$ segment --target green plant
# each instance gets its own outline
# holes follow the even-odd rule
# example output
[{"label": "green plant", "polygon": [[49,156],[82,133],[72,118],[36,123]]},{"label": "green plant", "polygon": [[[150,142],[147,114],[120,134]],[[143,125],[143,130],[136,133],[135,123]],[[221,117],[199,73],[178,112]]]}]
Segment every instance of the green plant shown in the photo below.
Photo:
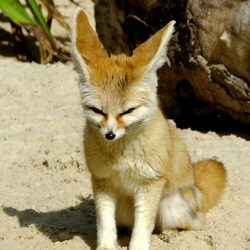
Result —
[{"label": "green plant", "polygon": [[[39,0],[38,2],[35,0],[26,0],[26,5],[22,5],[19,0],[0,0],[0,8],[5,15],[9,18],[12,27],[12,31],[15,45],[17,48],[17,58],[20,60],[33,60],[30,58],[28,47],[25,43],[27,40],[23,34],[23,29],[25,29],[29,34],[33,34],[34,38],[39,42],[39,46],[40,56],[39,61],[42,63],[51,62],[56,59],[62,60],[66,60],[69,58],[69,54],[56,40],[51,33],[50,28],[51,22],[53,18],[57,19],[68,31],[69,27],[60,13],[56,8],[52,0]],[[47,9],[47,18],[45,18],[41,10],[41,6]]]}]

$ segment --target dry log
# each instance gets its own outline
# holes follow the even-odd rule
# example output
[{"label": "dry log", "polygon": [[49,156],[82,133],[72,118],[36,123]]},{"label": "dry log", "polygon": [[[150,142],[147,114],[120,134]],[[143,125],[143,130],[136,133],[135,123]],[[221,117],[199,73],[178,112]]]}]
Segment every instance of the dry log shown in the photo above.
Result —
[{"label": "dry log", "polygon": [[168,22],[173,19],[177,21],[175,34],[169,47],[168,54],[172,66],[165,65],[159,72],[159,93],[163,108],[170,117],[177,119],[181,118],[192,123],[193,115],[198,115],[198,118],[204,115],[213,115],[219,119],[219,117],[230,117],[238,121],[250,124],[250,4],[250,0],[224,0],[220,1],[214,0],[139,0],[135,1],[131,0],[98,0],[95,5],[96,27],[99,37],[109,52],[114,54],[123,53],[130,55],[135,47],[144,41]]}]

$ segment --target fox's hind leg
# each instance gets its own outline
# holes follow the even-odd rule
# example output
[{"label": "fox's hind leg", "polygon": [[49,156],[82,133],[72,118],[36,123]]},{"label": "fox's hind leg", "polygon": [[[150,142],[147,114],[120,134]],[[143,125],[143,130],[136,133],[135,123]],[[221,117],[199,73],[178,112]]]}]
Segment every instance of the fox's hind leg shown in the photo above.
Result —
[{"label": "fox's hind leg", "polygon": [[189,188],[184,188],[170,193],[164,194],[161,199],[159,206],[158,213],[157,228],[158,226],[161,232],[167,229],[185,229],[198,230],[203,228],[205,219],[204,213],[202,211],[202,195],[198,189],[194,187],[187,187]]}]

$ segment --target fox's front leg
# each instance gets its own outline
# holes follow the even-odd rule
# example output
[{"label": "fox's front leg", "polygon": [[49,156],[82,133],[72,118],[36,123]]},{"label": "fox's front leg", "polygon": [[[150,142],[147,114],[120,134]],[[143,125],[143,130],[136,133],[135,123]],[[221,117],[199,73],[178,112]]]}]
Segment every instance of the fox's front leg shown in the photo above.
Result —
[{"label": "fox's front leg", "polygon": [[98,180],[92,177],[92,182],[94,194],[97,222],[97,250],[115,250],[117,245],[117,237],[115,217],[116,199],[116,195],[112,187],[108,184],[106,180]]},{"label": "fox's front leg", "polygon": [[151,234],[154,228],[159,202],[161,197],[164,184],[162,181],[157,181],[157,183],[149,184],[145,185],[138,190],[135,195],[135,205],[134,222],[134,226],[130,243],[129,248],[131,250],[150,250],[150,242]]}]

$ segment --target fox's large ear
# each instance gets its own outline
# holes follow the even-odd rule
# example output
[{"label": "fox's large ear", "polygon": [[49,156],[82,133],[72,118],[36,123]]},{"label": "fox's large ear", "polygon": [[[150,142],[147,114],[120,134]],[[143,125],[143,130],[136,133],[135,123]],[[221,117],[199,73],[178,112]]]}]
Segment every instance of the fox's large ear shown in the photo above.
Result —
[{"label": "fox's large ear", "polygon": [[96,32],[92,28],[88,21],[88,19],[82,8],[78,7],[75,11],[73,16],[72,23],[72,41],[73,51],[76,59],[83,73],[87,79],[89,79],[89,75],[92,67],[94,67],[95,62],[103,59],[108,57],[108,55],[102,44],[99,40]]},{"label": "fox's large ear", "polygon": [[167,48],[168,42],[169,42],[174,31],[174,27],[175,21],[171,21],[165,26],[151,37],[145,42],[135,49],[133,53],[134,63],[135,61],[136,66],[141,67],[144,72],[155,72],[166,62],[167,58]]}]

